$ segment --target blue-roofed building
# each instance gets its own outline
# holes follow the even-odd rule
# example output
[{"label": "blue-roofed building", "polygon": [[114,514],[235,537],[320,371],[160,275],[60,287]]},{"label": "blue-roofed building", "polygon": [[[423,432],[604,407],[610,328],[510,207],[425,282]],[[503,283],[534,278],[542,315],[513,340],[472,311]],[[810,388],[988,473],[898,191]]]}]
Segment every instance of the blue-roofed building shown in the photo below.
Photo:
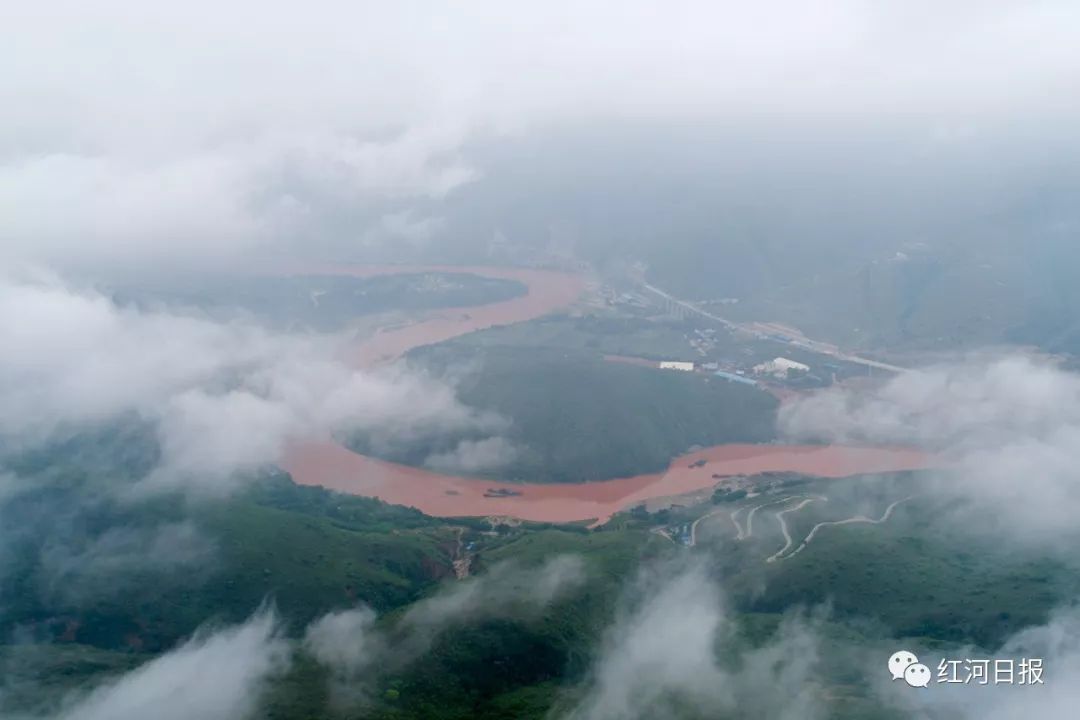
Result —
[{"label": "blue-roofed building", "polygon": [[714,376],[722,378],[731,382],[736,382],[753,386],[757,384],[756,380],[724,371],[715,371]]}]

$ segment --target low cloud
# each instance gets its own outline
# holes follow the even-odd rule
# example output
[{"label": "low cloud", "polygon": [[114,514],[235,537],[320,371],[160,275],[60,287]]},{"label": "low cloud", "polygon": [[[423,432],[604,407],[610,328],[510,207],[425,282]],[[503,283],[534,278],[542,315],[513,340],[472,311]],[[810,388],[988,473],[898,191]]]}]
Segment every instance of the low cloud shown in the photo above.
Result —
[{"label": "low cloud", "polygon": [[642,578],[636,591],[647,596],[635,607],[624,609],[608,633],[606,645],[595,668],[589,695],[567,716],[568,720],[618,720],[665,715],[675,697],[698,707],[728,707],[733,701],[732,691],[719,665],[715,647],[721,632],[729,632],[718,588],[707,577],[700,567],[674,577]]},{"label": "low cloud", "polygon": [[240,720],[256,716],[263,692],[272,679],[284,673],[289,668],[291,651],[288,641],[280,635],[275,614],[269,610],[261,610],[243,624],[213,632],[201,630],[194,638],[172,651],[114,680],[108,681],[86,694],[67,698],[58,711],[47,716],[36,716],[33,720],[118,720],[144,720],[152,717],[161,720]]},{"label": "low cloud", "polygon": [[178,572],[184,573],[189,587],[205,574],[215,560],[216,547],[189,522],[176,522],[141,528],[113,527],[89,541],[72,542],[72,538],[58,537],[48,539],[40,554],[40,569],[44,585],[42,591],[49,600],[69,607],[106,598],[117,599],[144,583],[156,584]]},{"label": "low cloud", "polygon": [[[1077,104],[1070,94],[1080,60],[1075,49],[1076,9],[1063,0],[1022,3],[906,3],[898,7],[859,0],[789,4],[728,2],[687,5],[678,12],[657,13],[653,3],[546,3],[528,7],[488,1],[447,11],[436,3],[364,5],[329,0],[311,8],[238,1],[228,6],[198,1],[153,9],[128,0],[110,0],[87,7],[65,4],[62,27],[50,2],[5,15],[3,29],[13,57],[0,76],[0,210],[7,231],[0,252],[45,262],[79,263],[142,262],[193,257],[206,261],[273,245],[308,249],[331,233],[341,249],[411,204],[430,205],[477,177],[486,157],[477,144],[552,127],[590,125],[612,135],[643,120],[658,119],[675,129],[713,124],[720,138],[735,124],[755,128],[742,144],[773,149],[763,118],[796,118],[812,146],[851,125],[873,127],[877,142],[853,145],[861,151],[903,142],[906,169],[927,155],[937,159],[925,176],[937,180],[941,165],[965,170],[977,155],[997,168],[1013,134],[1036,161],[1048,146],[1072,151]],[[799,143],[782,154],[790,164],[806,153]],[[513,172],[491,178],[495,188],[520,174]],[[897,168],[876,161],[876,172],[896,174]],[[528,27],[528,34],[506,35],[505,27]],[[835,167],[844,154],[833,152],[824,167]]]},{"label": "low cloud", "polygon": [[335,337],[280,335],[248,323],[215,322],[204,317],[121,307],[94,291],[71,288],[50,274],[0,278],[0,345],[6,349],[0,360],[0,436],[11,446],[30,446],[132,412],[157,424],[163,461],[146,483],[152,487],[193,488],[209,492],[227,491],[239,471],[255,470],[278,461],[288,441],[326,437],[338,430],[370,431],[378,437],[397,438],[455,430],[485,430],[492,420],[459,404],[452,387],[421,374],[394,367],[372,372],[355,370],[341,360],[343,340]]},{"label": "low cloud", "polygon": [[[300,643],[304,651],[329,670],[331,699],[340,706],[365,700],[373,683],[389,668],[401,668],[424,655],[441,633],[461,623],[496,617],[526,617],[541,610],[583,581],[584,571],[580,558],[560,555],[534,569],[501,563],[484,575],[455,584],[414,605],[396,622],[379,627],[375,611],[365,607],[329,613],[309,625]],[[262,608],[243,624],[215,631],[201,630],[190,641],[120,677],[84,693],[64,698],[55,711],[18,720],[142,720],[151,716],[167,720],[190,718],[232,720],[257,716],[263,691],[290,668],[294,644],[283,635],[274,611]],[[115,562],[118,553],[109,553],[109,562]]]},{"label": "low cloud", "polygon": [[870,393],[838,386],[783,405],[780,414],[780,428],[790,436],[845,442],[905,443],[952,452],[961,452],[1014,441],[1017,437],[1051,441],[1063,426],[1080,426],[1080,376],[1064,370],[1046,358],[1017,353],[982,353],[900,374]]},{"label": "low cloud", "polygon": [[304,639],[304,649],[331,671],[331,691],[340,703],[363,699],[373,681],[389,668],[400,668],[418,659],[432,647],[442,633],[460,624],[485,619],[508,617],[530,617],[584,582],[585,572],[582,560],[575,556],[556,556],[539,567],[527,568],[510,563],[499,564],[483,575],[456,583],[428,598],[413,604],[397,622],[378,628],[374,611],[364,607],[328,614],[310,625]]},{"label": "low cloud", "polygon": [[452,451],[430,455],[425,462],[425,466],[437,471],[447,473],[471,473],[494,470],[507,465],[516,459],[518,451],[514,444],[502,437],[492,437],[479,440],[462,440]]},{"label": "low cloud", "polygon": [[[1080,700],[1080,691],[1073,680],[1080,675],[1080,611],[1074,606],[1060,609],[1043,624],[1022,629],[995,648],[958,647],[918,652],[919,660],[930,667],[933,677],[928,689],[914,692],[901,681],[890,682],[884,670],[884,659],[889,651],[885,649],[869,662],[877,661],[879,671],[868,670],[873,694],[882,706],[907,717],[922,718],[956,718],[964,720],[1010,720],[1021,717],[1045,718],[1051,720],[1075,717],[1075,706]],[[969,671],[964,659],[989,661],[987,683],[983,685],[978,678],[965,683]],[[939,683],[939,664],[942,659],[961,661],[955,673],[960,683]],[[995,660],[1012,660],[1013,682],[995,683]],[[1021,671],[1021,660],[1040,659],[1042,667],[1037,679],[1027,670]]]},{"label": "low cloud", "polygon": [[976,699],[979,688],[970,693],[972,702],[966,708],[967,717],[974,719],[1001,720],[1026,716],[1038,718],[1067,718],[1075,715],[1075,709],[1080,702],[1080,690],[1072,680],[1080,676],[1080,610],[1074,607],[1060,610],[1044,625],[1024,629],[1009,639],[995,655],[999,658],[1035,658],[1043,661],[1042,685],[999,687],[1002,691]]},{"label": "low cloud", "polygon": [[30,489],[31,485],[25,480],[12,473],[0,470],[0,510],[2,510],[7,501]]},{"label": "low cloud", "polygon": [[[1036,708],[1046,717],[1068,717],[1076,693],[1062,679],[1080,672],[1080,617],[1074,609],[1058,612],[1046,625],[1020,631],[997,649],[952,648],[949,657],[1041,657],[1046,667],[1047,688],[933,688],[923,695],[889,682],[884,664],[895,643],[883,637],[857,641],[859,633],[827,632],[823,611],[789,613],[763,643],[749,642],[739,632],[736,612],[701,558],[665,561],[645,568],[628,587],[580,692],[568,692],[549,715],[564,720],[632,720],[636,718],[737,716],[800,720],[829,717],[833,702],[904,712],[913,717],[1014,718],[1021,708]],[[379,626],[374,612],[364,607],[328,615],[310,626],[304,644],[308,652],[332,671],[334,697],[365,700],[386,668],[400,668],[426,654],[440,633],[456,624],[541,608],[576,583],[578,561],[565,557],[533,571],[506,565],[471,583],[459,583],[413,606],[400,620]],[[837,698],[829,691],[839,683],[855,683],[855,694]]]},{"label": "low cloud", "polygon": [[[1030,545],[1039,550],[1071,554],[1076,541],[1080,498],[1080,376],[1049,358],[1015,351],[978,353],[898,375],[879,387],[862,391],[835,387],[785,405],[780,412],[780,427],[791,437],[826,441],[913,445],[938,454],[945,466],[930,473],[930,487],[953,524],[972,533],[974,546],[987,542]],[[996,648],[955,648],[943,653],[948,658],[1042,658],[1044,686],[932,685],[926,693],[903,692],[879,680],[870,684],[881,703],[913,717],[1010,718],[1025,716],[1053,718],[1071,717],[1080,698],[1070,680],[1080,674],[1080,615],[1074,605],[1057,610],[1045,624],[1021,630]],[[936,647],[928,661],[934,674],[942,650]]]},{"label": "low cloud", "polygon": [[779,425],[787,437],[837,442],[914,445],[938,454],[945,466],[937,475],[936,491],[944,498],[962,499],[981,528],[1013,538],[1058,542],[1063,533],[1074,533],[1080,504],[1080,377],[1046,358],[1018,353],[992,354],[984,353],[898,375],[875,390],[863,391],[835,387],[782,406]]},{"label": "low cloud", "polygon": [[329,613],[315,621],[306,629],[303,646],[315,659],[345,676],[353,675],[365,669],[381,650],[385,650],[375,627],[377,616],[374,610],[365,607]]},{"label": "low cloud", "polygon": [[367,232],[364,237],[365,244],[376,245],[383,243],[403,241],[415,247],[421,247],[443,229],[444,221],[436,217],[424,217],[411,210],[386,214],[381,217],[377,225]]},{"label": "low cloud", "polygon": [[582,560],[575,556],[558,556],[535,568],[526,568],[510,563],[499,564],[480,578],[453,585],[446,591],[414,604],[402,619],[402,626],[422,637],[430,637],[436,631],[452,623],[468,620],[478,616],[490,617],[543,608],[567,590],[579,585],[586,578]]},{"label": "low cloud", "polygon": [[823,716],[815,684],[818,658],[816,629],[801,617],[788,618],[769,642],[758,648],[741,652],[736,647],[732,617],[719,587],[700,563],[685,565],[677,563],[654,570],[645,570],[631,590],[608,635],[589,680],[585,696],[562,717],[566,720],[631,720],[642,718],[678,716],[678,712],[707,716],[737,708],[742,716],[796,720],[806,720]]},{"label": "low cloud", "polygon": [[[417,126],[394,135],[344,132],[322,126],[304,133],[270,130],[225,142],[209,139],[204,147],[153,151],[133,145],[102,154],[54,148],[49,152],[0,163],[0,205],[10,243],[0,251],[0,257],[31,260],[59,266],[116,267],[164,260],[199,264],[228,262],[258,248],[295,246],[295,235],[332,235],[339,242],[358,239],[343,228],[360,218],[369,238],[390,244],[401,240],[420,245],[440,229],[438,218],[417,218],[404,211],[379,213],[405,200],[437,199],[477,176],[477,172],[456,155],[461,136],[451,128],[434,131]],[[41,213],[41,207],[64,207],[63,213]]]},{"label": "low cloud", "polygon": [[373,609],[364,606],[351,609],[329,613],[315,621],[307,628],[302,645],[306,652],[329,671],[329,688],[331,703],[338,707],[349,707],[368,701],[372,679],[377,676],[380,669],[378,664],[386,658],[389,651],[386,636],[376,627],[377,615]]}]

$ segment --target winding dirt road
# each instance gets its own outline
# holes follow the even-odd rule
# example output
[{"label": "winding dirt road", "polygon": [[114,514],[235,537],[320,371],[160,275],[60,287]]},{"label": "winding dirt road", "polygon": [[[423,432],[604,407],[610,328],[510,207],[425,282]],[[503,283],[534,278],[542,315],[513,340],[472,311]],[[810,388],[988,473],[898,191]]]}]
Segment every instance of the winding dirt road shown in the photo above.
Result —
[{"label": "winding dirt road", "polygon": [[786,544],[778,551],[766,559],[767,564],[773,562],[785,553],[791,546],[793,542],[785,520],[783,516],[788,513],[799,511],[808,504],[817,500],[826,501],[825,496],[814,496],[803,499],[797,506],[780,511],[774,514],[779,524]]},{"label": "winding dirt road", "polygon": [[747,517],[746,532],[743,538],[751,538],[753,531],[752,526],[753,522],[753,518],[757,511],[762,508],[778,504],[784,503],[799,496],[788,496],[783,498],[758,505],[752,508],[749,512]]},{"label": "winding dirt road", "polygon": [[[861,515],[837,521],[826,521],[816,524],[796,549],[788,555],[779,559],[788,559],[798,554],[809,544],[822,527],[859,523],[874,524],[881,524],[887,521],[896,507],[902,503],[913,498],[909,496],[896,501],[887,506],[881,518],[874,519]],[[783,550],[766,561],[770,562],[783,553]]]},{"label": "winding dirt road", "polygon": [[735,540],[741,540],[746,537],[744,531],[737,518],[743,508],[740,507],[730,513],[730,517],[736,529],[737,534]]}]

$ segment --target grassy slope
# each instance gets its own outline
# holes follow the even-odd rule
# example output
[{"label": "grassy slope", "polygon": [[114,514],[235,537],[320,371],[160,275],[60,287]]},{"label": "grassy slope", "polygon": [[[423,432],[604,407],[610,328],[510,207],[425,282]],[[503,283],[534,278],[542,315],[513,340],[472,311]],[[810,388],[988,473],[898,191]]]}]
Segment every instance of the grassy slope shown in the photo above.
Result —
[{"label": "grassy slope", "polygon": [[[474,566],[478,572],[505,559],[531,565],[565,552],[583,556],[589,568],[588,584],[537,616],[468,622],[444,634],[425,657],[382,681],[374,707],[351,716],[392,719],[540,718],[585,675],[624,586],[642,560],[665,553],[709,552],[732,602],[743,637],[751,645],[768,640],[783,613],[807,604],[830,603],[831,620],[825,624],[822,658],[836,657],[844,646],[890,647],[891,636],[915,636],[922,646],[973,641],[989,647],[1023,625],[1040,622],[1063,597],[1074,597],[1080,584],[1077,569],[994,543],[974,542],[945,520],[930,498],[903,505],[886,525],[832,527],[796,558],[766,566],[761,560],[780,546],[774,520],[763,512],[754,523],[757,542],[724,544],[687,551],[649,534],[644,521],[624,515],[600,531],[517,528],[484,540]],[[364,600],[391,618],[415,599],[435,592],[447,568],[447,547],[454,533],[439,521],[410,510],[295,486],[278,476],[226,504],[189,508],[187,513],[218,545],[217,559],[208,577],[148,577],[142,591],[79,607],[52,606],[34,592],[40,586],[27,580],[4,583],[2,607],[6,628],[33,628],[33,620],[75,618],[81,623],[73,640],[34,647],[0,646],[0,671],[12,681],[42,681],[39,698],[126,670],[182,636],[209,617],[232,621],[246,616],[269,593],[295,635],[311,617]],[[326,673],[301,654],[289,675],[273,687],[270,719],[297,720],[328,716]],[[884,718],[866,697],[858,663],[836,669],[828,692],[835,717]],[[176,504],[144,506],[126,517],[98,508],[80,522],[91,528],[118,522],[158,521],[175,517]],[[853,490],[846,506],[835,496],[819,510],[845,514],[864,498]],[[789,515],[793,528],[805,529],[814,516]],[[137,652],[125,642],[136,631],[145,646]],[[893,491],[911,492],[898,477]],[[830,495],[845,481],[829,481]]]},{"label": "grassy slope", "polygon": [[[4,638],[33,637],[38,645],[0,645],[0,666],[9,685],[0,696],[0,713],[27,702],[32,704],[130,669],[183,639],[208,620],[232,622],[244,619],[267,597],[271,597],[291,634],[299,634],[312,617],[364,601],[391,619],[396,610],[433,591],[452,574],[449,561],[458,529],[409,509],[294,485],[284,476],[267,477],[239,497],[203,504],[185,504],[172,497],[136,505],[108,501],[108,489],[152,460],[153,453],[135,453],[130,467],[109,466],[107,459],[148,438],[136,432],[107,433],[53,449],[52,459],[41,453],[12,461],[40,485],[3,508],[4,512],[41,512],[18,542],[19,562],[6,566],[0,594],[0,621]],[[639,531],[591,533],[576,529],[522,527],[485,537],[485,548],[474,564],[477,570],[506,559],[532,564],[558,553],[582,554],[594,571],[589,586],[538,617],[472,623],[447,633],[419,663],[386,680],[401,698],[374,711],[387,717],[501,717],[508,703],[525,716],[542,716],[560,677],[582,671],[598,632],[607,624],[619,578],[630,572],[649,536]],[[180,520],[190,521],[215,547],[205,566],[181,571],[130,570],[121,587],[71,597],[51,592],[41,550],[59,541],[77,556],[111,528],[155,527]],[[327,716],[326,672],[300,654],[292,672],[275,686],[270,717],[286,720]]]},{"label": "grassy slope", "polygon": [[[1045,622],[1051,610],[1080,593],[1080,566],[1060,556],[1050,556],[1036,548],[1003,543],[958,519],[973,517],[956,504],[923,493],[896,507],[886,523],[837,525],[823,528],[805,549],[793,557],[769,564],[762,562],[785,544],[773,513],[784,506],[765,507],[754,517],[754,538],[736,542],[727,512],[739,506],[750,507],[762,503],[761,498],[727,506],[699,532],[703,544],[710,549],[717,567],[742,611],[773,614],[801,605],[828,604],[837,621],[873,623],[890,636],[923,638],[929,642],[973,642],[989,648],[1026,626]],[[860,513],[878,517],[887,503],[917,493],[920,478],[899,473],[894,479],[860,478],[838,481],[820,481],[796,490],[800,493],[828,495],[828,502],[816,502],[785,516],[796,547],[817,522],[843,519]],[[876,485],[880,497],[867,505],[868,489]]]},{"label": "grassy slope", "polygon": [[[976,641],[990,646],[1021,625],[1042,621],[1059,598],[1075,590],[1077,572],[1053,563],[1037,562],[1000,547],[981,553],[957,551],[963,539],[917,508],[881,526],[834,526],[795,559],[766,566],[761,558],[777,548],[778,533],[768,532],[772,518],[759,516],[762,543],[715,547],[710,552],[735,607],[741,635],[750,646],[768,640],[783,613],[801,606],[830,602],[830,619],[823,627],[822,657],[840,656],[843,646],[888,647],[890,636],[918,636],[921,644]],[[424,657],[380,682],[373,707],[344,716],[390,719],[541,718],[584,677],[621,592],[643,558],[688,552],[649,534],[643,522],[625,517],[599,532],[519,528],[486,540],[474,564],[478,572],[505,559],[529,565],[566,552],[583,556],[589,569],[587,585],[536,616],[470,621],[445,633]],[[230,525],[221,545],[232,588],[213,585],[189,590],[197,611],[229,615],[231,606],[246,612],[268,588],[277,594],[280,610],[295,631],[310,616],[352,603],[343,583],[370,584],[360,595],[395,615],[406,599],[436,592],[437,584],[409,562],[438,552],[439,527],[420,515],[402,514],[399,533],[378,529],[399,510],[378,504],[350,507],[351,499],[278,484],[268,492],[279,507],[265,507],[265,496],[244,499],[245,511],[230,505],[202,517],[204,522]],[[7,650],[3,656],[57,688],[118,671],[147,656],[60,643],[31,663]],[[327,716],[326,673],[301,654],[292,672],[273,689],[271,719],[292,720]],[[835,683],[827,693],[835,717],[885,718],[866,697],[857,658],[830,671]],[[178,627],[189,622],[183,604],[162,603],[158,611]],[[348,525],[367,524],[364,532]]]},{"label": "grassy slope", "polygon": [[[427,587],[452,573],[449,554],[453,546],[454,532],[413,510],[388,506],[370,499],[335,496],[318,489],[296,487],[280,476],[252,495],[185,508],[171,500],[135,506],[97,506],[73,518],[63,517],[19,538],[19,562],[10,565],[2,593],[0,627],[7,631],[30,624],[50,638],[68,632],[71,640],[106,648],[158,649],[170,645],[209,618],[238,622],[266,599],[272,600],[289,620],[299,625],[331,608],[351,605],[359,600],[383,611],[414,601]],[[208,559],[179,573],[154,568],[153,558],[127,572],[123,588],[112,589],[89,578],[67,578],[65,582],[80,582],[94,592],[65,593],[57,584],[55,571],[38,559],[59,541],[77,558],[84,548],[93,548],[107,528],[138,529],[176,521],[184,516],[213,547]],[[44,496],[51,504],[78,505],[80,500],[69,491]],[[73,522],[77,532],[61,526]]]},{"label": "grassy slope", "polygon": [[530,565],[559,554],[576,554],[586,559],[588,585],[545,610],[539,617],[476,623],[448,634],[431,652],[397,681],[401,692],[397,708],[385,712],[387,718],[499,718],[512,709],[514,718],[543,718],[567,680],[579,680],[586,671],[601,633],[611,620],[614,606],[625,579],[631,575],[651,539],[641,532],[621,531],[584,534],[554,530],[520,533],[501,546],[480,555],[484,565],[509,560]]},{"label": "grassy slope", "polygon": [[751,605],[758,610],[777,611],[798,603],[829,602],[838,618],[878,621],[895,636],[919,636],[937,641],[974,642],[989,647],[1025,626],[1045,622],[1049,612],[1060,603],[1080,591],[1080,576],[1076,568],[1035,552],[979,541],[942,523],[927,523],[924,516],[931,501],[925,498],[900,507],[887,523],[880,525],[853,524],[826,528],[800,555],[767,568],[762,578],[767,588]]},{"label": "grassy slope", "polygon": [[[596,644],[609,621],[624,581],[631,574],[642,556],[658,550],[656,539],[636,530],[585,533],[555,529],[531,530],[519,528],[496,540],[475,559],[477,570],[506,560],[530,566],[560,554],[574,554],[584,558],[587,568],[587,585],[557,601],[538,615],[469,621],[448,630],[417,662],[382,680],[368,709],[354,712],[357,717],[391,720],[406,719],[453,720],[545,717],[556,697],[566,689],[566,682],[579,680],[588,668]],[[325,710],[326,695],[321,692],[326,677],[302,658],[293,673],[277,688],[272,717],[287,720],[320,716]]]}]

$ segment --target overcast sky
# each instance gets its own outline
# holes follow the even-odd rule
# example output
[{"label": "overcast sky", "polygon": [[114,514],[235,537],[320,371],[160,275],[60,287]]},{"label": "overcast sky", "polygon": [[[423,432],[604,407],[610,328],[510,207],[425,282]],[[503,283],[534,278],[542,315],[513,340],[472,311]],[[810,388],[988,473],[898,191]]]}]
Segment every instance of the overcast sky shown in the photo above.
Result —
[{"label": "overcast sky", "polygon": [[753,143],[752,127],[780,119],[804,129],[798,144],[812,149],[815,137],[856,130],[904,138],[906,156],[934,155],[944,146],[976,154],[1019,150],[1036,154],[1073,143],[1080,99],[1075,91],[1080,75],[1080,7],[1068,0],[934,3],[845,0],[793,3],[477,2],[455,7],[430,2],[158,3],[100,2],[8,3],[0,15],[5,61],[0,68],[0,238],[6,255],[43,262],[136,262],[150,258],[217,258],[240,249],[295,248],[297,240],[325,228],[325,217],[350,220],[344,236],[353,243],[438,240],[438,217],[464,185],[501,181],[470,148],[487,141],[522,141],[563,125],[612,128],[622,124],[716,124],[718,136],[735,123]]}]

